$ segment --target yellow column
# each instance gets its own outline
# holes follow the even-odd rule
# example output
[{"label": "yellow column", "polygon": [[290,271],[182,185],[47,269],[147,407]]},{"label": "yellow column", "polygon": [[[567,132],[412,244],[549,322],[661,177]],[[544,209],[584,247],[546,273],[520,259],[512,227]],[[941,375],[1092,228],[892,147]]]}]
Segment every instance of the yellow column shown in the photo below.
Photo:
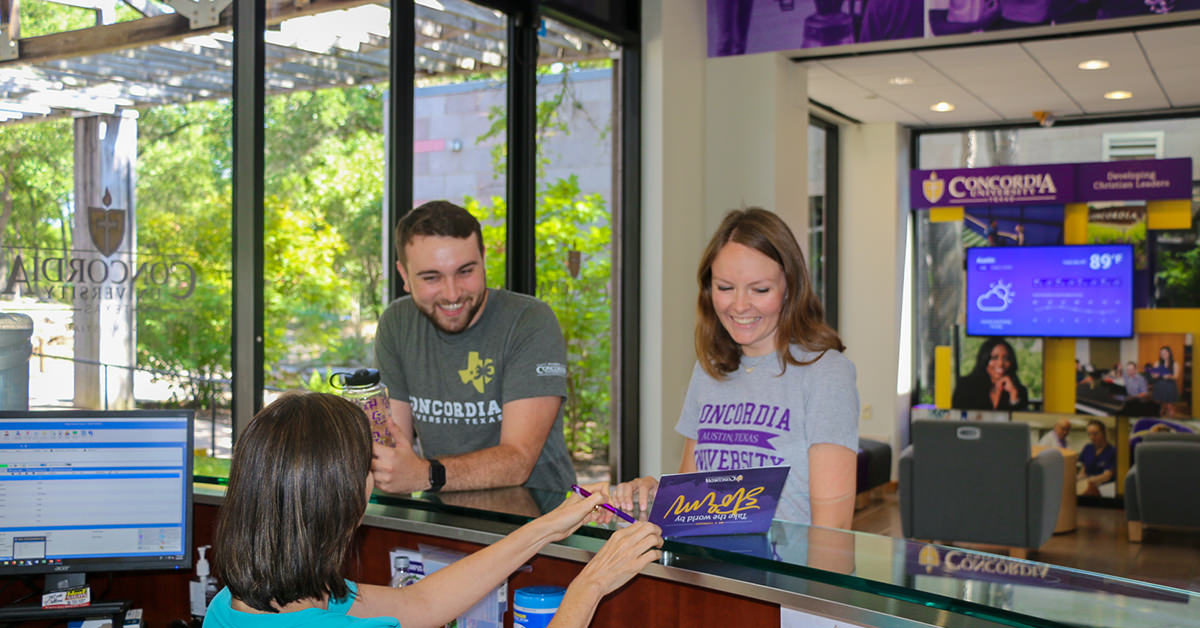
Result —
[{"label": "yellow column", "polygon": [[934,398],[936,407],[940,409],[951,409],[952,399],[953,373],[952,347],[948,346],[935,346],[935,359]]},{"label": "yellow column", "polygon": [[[1045,338],[1044,343],[1044,411],[1050,413],[1074,413],[1076,397],[1075,366],[1075,338]],[[1087,240],[1088,208],[1087,203],[1071,203],[1064,207],[1064,244],[1085,244]]]}]

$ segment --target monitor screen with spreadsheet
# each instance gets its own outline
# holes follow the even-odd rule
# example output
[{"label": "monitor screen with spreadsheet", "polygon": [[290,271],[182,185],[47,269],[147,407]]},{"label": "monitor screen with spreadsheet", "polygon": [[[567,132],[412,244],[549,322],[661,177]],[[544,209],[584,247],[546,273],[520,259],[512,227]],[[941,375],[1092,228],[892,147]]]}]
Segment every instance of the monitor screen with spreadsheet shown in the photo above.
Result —
[{"label": "monitor screen with spreadsheet", "polygon": [[192,410],[142,410],[134,411],[0,411],[0,577],[18,574],[92,572],[127,570],[185,569],[191,566],[192,518]]}]

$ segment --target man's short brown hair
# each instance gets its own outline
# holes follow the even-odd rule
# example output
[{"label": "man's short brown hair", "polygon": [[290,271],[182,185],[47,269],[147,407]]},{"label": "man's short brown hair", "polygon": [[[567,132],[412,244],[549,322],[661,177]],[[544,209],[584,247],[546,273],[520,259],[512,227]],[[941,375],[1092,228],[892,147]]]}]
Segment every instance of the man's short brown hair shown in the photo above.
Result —
[{"label": "man's short brown hair", "polygon": [[411,210],[397,223],[394,236],[397,258],[402,265],[406,263],[405,248],[415,236],[439,236],[466,239],[475,233],[481,257],[483,253],[483,246],[480,222],[464,208],[445,200],[436,200],[427,202]]}]

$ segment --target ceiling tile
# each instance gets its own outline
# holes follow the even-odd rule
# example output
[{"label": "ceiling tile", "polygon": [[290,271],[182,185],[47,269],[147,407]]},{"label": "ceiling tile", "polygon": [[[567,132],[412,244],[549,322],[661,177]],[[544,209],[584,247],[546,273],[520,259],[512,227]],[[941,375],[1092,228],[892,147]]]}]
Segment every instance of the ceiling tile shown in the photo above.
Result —
[{"label": "ceiling tile", "polygon": [[[894,121],[915,125],[982,124],[1031,119],[1035,110],[1046,110],[1059,117],[1101,113],[1169,111],[1173,108],[1200,106],[1200,24],[1175,27],[1011,43],[858,55],[809,61],[809,96],[863,121]],[[1079,62],[1095,58],[1107,60],[1111,67],[1100,71],[1079,70]],[[955,112],[933,113],[928,107],[941,99],[955,104]],[[1117,89],[1133,92],[1133,98],[1122,101],[1105,100],[1104,94]],[[898,75],[912,79],[912,84],[897,86],[889,81]]]}]

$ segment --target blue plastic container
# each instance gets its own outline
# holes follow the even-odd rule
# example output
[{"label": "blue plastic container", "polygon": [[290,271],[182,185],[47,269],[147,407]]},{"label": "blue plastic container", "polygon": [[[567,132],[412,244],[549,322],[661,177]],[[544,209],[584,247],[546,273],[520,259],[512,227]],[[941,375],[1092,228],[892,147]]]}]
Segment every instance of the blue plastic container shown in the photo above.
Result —
[{"label": "blue plastic container", "polygon": [[565,592],[565,588],[558,586],[533,586],[517,589],[514,593],[514,606],[513,610],[514,626],[525,628],[545,628],[552,619],[563,599]]}]

